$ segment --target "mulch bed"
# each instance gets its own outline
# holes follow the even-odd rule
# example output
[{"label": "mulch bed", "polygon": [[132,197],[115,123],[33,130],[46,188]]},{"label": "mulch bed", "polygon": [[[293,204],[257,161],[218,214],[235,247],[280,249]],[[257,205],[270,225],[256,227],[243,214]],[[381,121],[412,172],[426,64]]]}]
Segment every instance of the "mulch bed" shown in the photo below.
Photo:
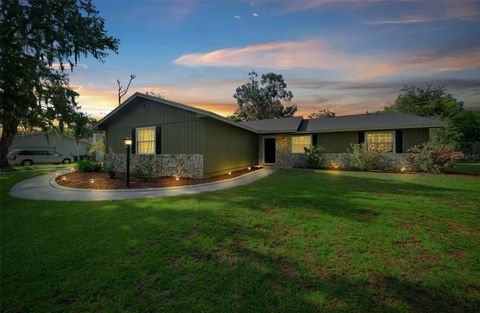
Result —
[{"label": "mulch bed", "polygon": [[[105,172],[91,172],[87,173],[79,172],[74,172],[62,175],[61,175],[56,178],[56,182],[60,185],[73,188],[96,189],[121,189],[126,188],[126,174],[124,173],[117,174],[116,179],[110,179]],[[231,175],[226,174],[199,179],[189,178],[180,178],[177,181],[175,177],[157,177],[150,181],[143,181],[130,174],[130,188],[151,188],[166,187],[190,185],[221,181],[235,177],[260,169],[260,167],[253,167],[249,170],[245,169],[231,172]]]}]

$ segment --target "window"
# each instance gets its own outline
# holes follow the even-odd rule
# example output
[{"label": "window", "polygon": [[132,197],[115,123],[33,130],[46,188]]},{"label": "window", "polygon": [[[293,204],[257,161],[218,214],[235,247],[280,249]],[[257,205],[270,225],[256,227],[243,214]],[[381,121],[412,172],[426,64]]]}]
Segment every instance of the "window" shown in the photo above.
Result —
[{"label": "window", "polygon": [[311,145],[311,136],[309,135],[305,136],[292,136],[292,153],[304,153],[304,147],[310,147]]},{"label": "window", "polygon": [[146,128],[137,128],[136,131],[137,154],[155,154],[155,127],[150,127]]},{"label": "window", "polygon": [[394,132],[371,132],[366,134],[367,144],[368,150],[378,150],[384,152],[394,152]]}]

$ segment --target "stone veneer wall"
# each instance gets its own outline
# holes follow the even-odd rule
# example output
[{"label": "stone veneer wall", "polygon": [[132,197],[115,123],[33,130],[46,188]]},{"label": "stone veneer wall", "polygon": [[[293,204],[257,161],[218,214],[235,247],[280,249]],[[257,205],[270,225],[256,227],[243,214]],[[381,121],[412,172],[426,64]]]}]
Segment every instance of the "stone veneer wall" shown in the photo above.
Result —
[{"label": "stone veneer wall", "polygon": [[[325,158],[322,167],[326,168],[351,169],[355,168],[353,157],[353,155],[349,153],[325,153],[324,156]],[[403,154],[387,153],[385,155],[385,162],[381,166],[381,168],[387,171],[411,171],[412,169],[408,162],[408,153]],[[305,159],[303,159],[303,163],[299,162],[296,166],[301,167],[305,167]]]},{"label": "stone veneer wall", "polygon": [[[156,176],[175,176],[191,178],[202,178],[204,175],[204,170],[203,166],[204,162],[203,158],[203,154],[169,154],[147,155],[141,155],[135,154],[130,156],[130,168],[132,173],[134,171],[136,164],[140,164],[144,162],[148,162],[148,159],[153,158],[155,163],[156,172]],[[126,154],[105,154],[105,164],[113,163],[115,170],[119,172],[126,172]]]}]

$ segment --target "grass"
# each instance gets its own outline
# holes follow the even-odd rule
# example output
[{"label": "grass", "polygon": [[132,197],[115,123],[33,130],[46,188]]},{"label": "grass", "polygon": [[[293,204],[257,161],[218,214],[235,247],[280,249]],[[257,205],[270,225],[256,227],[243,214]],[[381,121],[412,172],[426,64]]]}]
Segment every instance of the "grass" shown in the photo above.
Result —
[{"label": "grass", "polygon": [[29,166],[24,166],[18,165],[20,166],[11,166],[7,168],[0,169],[4,172],[11,172],[23,170],[48,170],[55,169],[70,168],[74,168],[75,164],[71,163],[72,164],[36,164]]},{"label": "grass", "polygon": [[265,179],[243,187],[185,197],[105,202],[57,202],[21,200],[10,197],[6,191],[17,181],[35,174],[19,173],[1,176],[1,311],[7,312],[321,312],[479,312],[480,306],[480,179],[468,176],[391,174],[294,170],[280,170]]},{"label": "grass", "polygon": [[480,162],[459,162],[452,164],[452,166],[451,166],[445,170],[445,172],[452,173],[457,173],[476,174],[480,174]]}]

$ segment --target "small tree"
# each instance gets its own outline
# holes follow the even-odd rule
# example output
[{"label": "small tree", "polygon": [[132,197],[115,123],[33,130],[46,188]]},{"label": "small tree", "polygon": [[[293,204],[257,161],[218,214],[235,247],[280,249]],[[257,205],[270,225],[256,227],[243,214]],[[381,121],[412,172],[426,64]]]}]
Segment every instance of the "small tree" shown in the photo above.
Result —
[{"label": "small tree", "polygon": [[284,80],[282,74],[269,73],[263,74],[260,81],[257,80],[258,75],[254,70],[249,74],[249,82],[237,88],[233,97],[237,100],[238,108],[230,118],[239,121],[245,121],[293,116],[297,109],[296,105],[285,106],[281,101],[290,102],[293,97],[293,93],[286,89],[287,85]]},{"label": "small tree", "polygon": [[324,157],[325,149],[322,147],[318,145],[313,145],[310,147],[304,147],[304,151],[306,158],[306,165],[308,168],[312,168],[317,169],[322,167],[324,162]]},{"label": "small tree", "polygon": [[319,109],[318,112],[313,113],[308,116],[308,117],[312,119],[321,118],[332,118],[336,116],[336,113],[331,111],[327,108],[323,109]]}]

